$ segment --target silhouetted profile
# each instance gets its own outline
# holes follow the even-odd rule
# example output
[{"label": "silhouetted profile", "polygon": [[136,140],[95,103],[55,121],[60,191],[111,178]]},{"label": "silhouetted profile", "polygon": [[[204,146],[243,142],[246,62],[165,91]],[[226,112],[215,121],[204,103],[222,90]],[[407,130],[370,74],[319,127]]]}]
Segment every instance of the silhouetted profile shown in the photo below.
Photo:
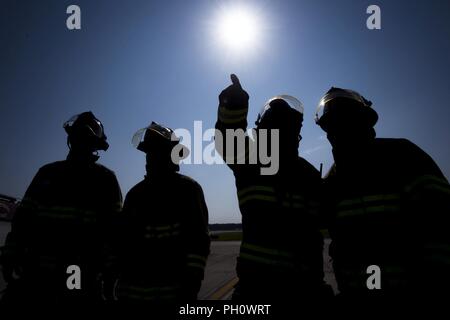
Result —
[{"label": "silhouetted profile", "polygon": [[[257,140],[245,135],[245,149],[239,149],[238,142],[232,155],[227,147],[230,137],[225,136],[228,129],[246,131],[249,95],[242,88],[236,76],[231,75],[233,84],[221,92],[219,98],[218,119],[215,127],[222,133],[223,139],[216,136],[216,148],[222,155],[233,172],[235,177],[239,205],[242,216],[243,238],[237,263],[237,271],[239,282],[235,289],[233,299],[237,301],[285,301],[305,297],[314,299],[327,293],[331,294],[323,280],[323,238],[319,230],[319,219],[321,178],[318,171],[304,159],[298,156],[298,150],[303,117],[303,106],[296,98],[289,96],[278,96],[269,100],[259,115],[255,132]],[[269,154],[276,157],[277,149],[276,143],[279,147],[279,169],[271,174],[262,174],[261,169],[270,167],[263,164],[260,156],[261,144],[268,141]],[[270,142],[271,129],[279,129],[279,140]],[[268,139],[263,138],[261,129],[268,129]],[[250,161],[256,156],[258,161]]]},{"label": "silhouetted profile", "polygon": [[171,154],[174,147],[181,147],[177,156],[187,156],[188,150],[179,143],[171,129],[153,122],[150,126],[138,131],[133,138],[133,143],[137,149],[146,153],[147,162],[145,179],[132,188],[126,196],[121,223],[124,232],[123,241],[120,241],[119,260],[119,280],[116,293],[118,299],[139,302],[171,303],[177,301],[195,300],[199,291],[209,250],[210,241],[208,227],[208,212],[201,186],[196,181],[179,173],[179,159],[172,159]]},{"label": "silhouetted profile", "polygon": [[[321,100],[316,116],[316,121],[327,134],[328,139],[332,146],[335,163],[326,180],[330,210],[330,233],[333,241],[330,247],[330,254],[333,259],[335,274],[342,297],[386,297],[412,295],[431,295],[447,291],[450,286],[449,278],[450,244],[448,217],[450,210],[450,186],[432,158],[410,141],[403,139],[377,139],[374,128],[379,116],[371,107],[372,103],[354,91],[332,87]],[[381,273],[381,290],[369,289],[367,284],[369,276],[367,268],[372,265],[379,266]],[[368,286],[372,288],[377,282],[371,278]]]},{"label": "silhouetted profile", "polygon": [[[102,123],[90,112],[85,112],[73,117],[63,125],[68,135],[68,145],[70,149],[67,160],[51,163],[40,168],[27,190],[15,214],[2,254],[2,261],[4,276],[9,285],[3,300],[7,302],[37,302],[42,303],[95,301],[101,298],[101,275],[108,261],[107,242],[108,229],[112,218],[121,208],[122,196],[115,174],[110,170],[96,162],[99,158],[96,151],[109,149]],[[74,271],[67,273],[68,267],[73,265],[80,268],[81,289],[69,289],[67,281]],[[76,286],[76,280],[68,282]]]}]

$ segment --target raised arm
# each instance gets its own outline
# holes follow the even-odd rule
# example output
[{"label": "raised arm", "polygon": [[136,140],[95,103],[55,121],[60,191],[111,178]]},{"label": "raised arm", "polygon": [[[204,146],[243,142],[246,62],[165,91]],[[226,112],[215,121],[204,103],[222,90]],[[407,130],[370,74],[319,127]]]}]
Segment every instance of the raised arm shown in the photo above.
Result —
[{"label": "raised arm", "polygon": [[[216,149],[221,155],[226,163],[233,169],[237,168],[233,165],[240,162],[242,163],[247,159],[248,153],[249,139],[245,133],[247,129],[247,120],[249,95],[242,87],[239,80],[236,75],[232,74],[231,79],[232,84],[222,91],[219,96],[218,118],[215,126],[221,136],[216,135],[215,139]],[[234,142],[234,149],[227,148],[227,145]],[[243,149],[238,147],[243,144],[245,144]],[[230,150],[234,150],[232,155]],[[230,138],[235,140],[231,142]]]}]

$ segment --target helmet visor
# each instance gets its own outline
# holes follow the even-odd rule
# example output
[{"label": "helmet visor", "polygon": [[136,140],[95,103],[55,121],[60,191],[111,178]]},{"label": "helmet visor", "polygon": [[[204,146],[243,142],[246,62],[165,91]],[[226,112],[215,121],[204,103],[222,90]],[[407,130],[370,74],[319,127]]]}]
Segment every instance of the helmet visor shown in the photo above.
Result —
[{"label": "helmet visor", "polygon": [[63,128],[67,129],[68,128],[75,126],[85,127],[89,129],[95,136],[101,139],[105,138],[104,129],[102,123],[89,112],[78,114],[73,116],[63,124]]},{"label": "helmet visor", "polygon": [[265,112],[271,107],[270,103],[275,100],[280,99],[284,100],[291,108],[299,112],[299,113],[303,115],[304,113],[304,107],[302,102],[296,98],[292,96],[288,95],[278,95],[269,99],[264,105],[259,114],[259,118],[262,118]]},{"label": "helmet visor", "polygon": [[142,142],[145,135],[145,133],[148,128],[147,126],[146,128],[138,129],[140,130],[136,131],[132,138],[132,145],[136,148],[138,147],[141,142]]},{"label": "helmet visor", "polygon": [[137,149],[141,142],[144,142],[147,132],[148,131],[152,131],[147,133],[151,133],[155,134],[168,141],[173,141],[171,142],[177,143],[180,141],[179,139],[172,130],[163,126],[162,126],[155,122],[152,122],[150,125],[144,128],[138,130],[133,136],[132,141],[132,145]]},{"label": "helmet visor", "polygon": [[330,106],[329,102],[336,99],[348,99],[358,103],[363,107],[369,107],[373,104],[355,91],[347,89],[340,89],[334,90],[332,89],[323,96],[318,105],[316,111],[315,115],[315,119],[316,123],[323,117],[323,115],[330,111]]}]

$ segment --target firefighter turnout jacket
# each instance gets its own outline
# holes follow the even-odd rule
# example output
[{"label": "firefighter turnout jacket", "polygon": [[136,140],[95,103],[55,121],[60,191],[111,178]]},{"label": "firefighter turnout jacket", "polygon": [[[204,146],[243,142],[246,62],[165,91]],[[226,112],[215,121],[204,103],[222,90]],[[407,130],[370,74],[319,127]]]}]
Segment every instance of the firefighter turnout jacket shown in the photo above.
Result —
[{"label": "firefighter turnout jacket", "polygon": [[191,178],[175,172],[147,175],[145,179],[132,188],[126,196],[121,222],[124,229],[124,234],[120,242],[119,257],[120,272],[119,281],[116,292],[118,299],[139,302],[153,302],[170,303],[175,301],[192,300],[196,299],[203,278],[210,242],[208,227],[208,212],[201,186]]},{"label": "firefighter turnout jacket", "polygon": [[[280,159],[280,166],[278,172],[272,175],[261,175],[261,163],[249,164],[255,148],[250,147],[254,141],[246,135],[245,153],[235,149],[234,155],[227,154],[227,129],[247,130],[247,121],[248,105],[219,105],[216,127],[222,134],[223,140],[216,139],[216,149],[224,158],[234,174],[240,210],[242,217],[243,238],[237,263],[237,272],[239,279],[233,298],[237,300],[277,301],[295,299],[300,295],[312,297],[323,289],[323,259],[322,254],[323,238],[319,230],[319,223],[321,178],[319,172],[305,160],[297,156],[293,159]],[[237,163],[243,158],[245,163]]]},{"label": "firefighter turnout jacket", "polygon": [[[95,163],[95,159],[80,159],[70,154],[66,160],[53,163],[44,166],[39,170],[26,192],[23,200],[19,206],[13,219],[11,231],[8,235],[2,257],[3,266],[7,271],[8,288],[6,298],[48,302],[77,300],[82,301],[100,298],[99,276],[106,267],[110,256],[108,246],[109,228],[114,217],[121,209],[122,195],[115,174],[104,166]],[[81,272],[81,290],[70,290],[67,285],[68,267],[73,265],[79,267]],[[11,275],[18,272],[18,280]]]},{"label": "firefighter turnout jacket", "polygon": [[330,204],[330,234],[332,238],[330,253],[334,262],[334,269],[341,294],[360,294],[369,293],[366,282],[368,278],[367,269],[370,265],[379,266],[381,273],[381,290],[372,290],[372,293],[382,294],[399,293],[428,295],[449,287],[450,243],[448,217],[450,213],[450,186],[438,167],[432,159],[417,146],[405,139],[375,139],[355,166],[346,165],[345,159],[340,159],[327,177],[326,182]]}]

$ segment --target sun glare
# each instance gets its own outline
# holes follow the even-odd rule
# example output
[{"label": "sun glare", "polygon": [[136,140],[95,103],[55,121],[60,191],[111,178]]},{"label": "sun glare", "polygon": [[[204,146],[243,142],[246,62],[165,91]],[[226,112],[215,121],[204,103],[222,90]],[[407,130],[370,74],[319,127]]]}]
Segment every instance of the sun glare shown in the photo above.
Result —
[{"label": "sun glare", "polygon": [[216,36],[218,37],[217,41],[223,46],[232,51],[238,52],[252,49],[257,45],[261,35],[261,23],[256,14],[252,12],[248,9],[243,7],[236,7],[234,8],[223,8],[220,13],[217,19],[217,23]]}]

